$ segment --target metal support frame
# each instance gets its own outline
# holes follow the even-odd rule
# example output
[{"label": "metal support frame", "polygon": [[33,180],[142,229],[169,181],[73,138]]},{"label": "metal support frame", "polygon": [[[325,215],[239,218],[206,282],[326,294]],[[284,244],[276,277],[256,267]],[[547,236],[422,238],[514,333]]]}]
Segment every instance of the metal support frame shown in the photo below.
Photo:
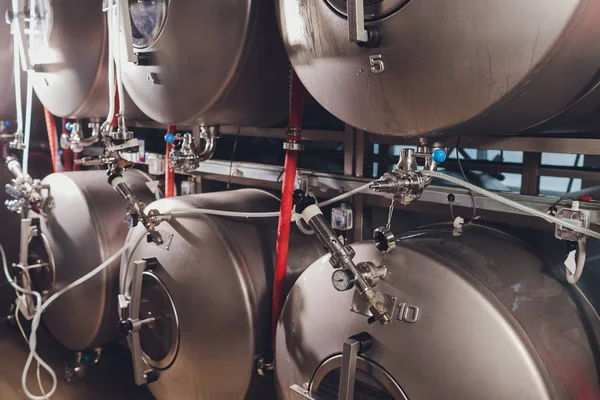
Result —
[{"label": "metal support frame", "polygon": [[539,193],[540,181],[541,153],[529,152],[525,152],[523,155],[523,168],[521,190],[521,194],[528,195],[535,195]]},{"label": "metal support frame", "polygon": [[[330,198],[354,189],[371,181],[371,179],[330,174],[300,169],[297,174],[305,179],[307,186],[318,196],[324,198]],[[276,188],[281,187],[278,178],[281,172],[281,167],[241,162],[233,162],[233,169],[237,172],[231,181],[238,184]],[[396,208],[411,209],[426,206],[437,205],[448,206],[448,195],[452,193],[455,197],[454,206],[469,208],[473,205],[468,191],[461,188],[445,186],[430,185],[423,193],[419,201],[409,208],[397,204]],[[227,182],[230,168],[228,161],[209,160],[201,164],[198,169],[187,174],[199,176],[206,180],[213,180]],[[479,210],[520,217],[528,215],[521,211],[509,207],[483,196],[475,194],[477,205]],[[544,212],[555,203],[556,199],[538,196],[518,195],[507,193],[502,195]],[[388,207],[389,203],[389,195],[376,193],[372,191],[365,191],[361,196],[365,198],[364,205]],[[591,220],[592,226],[600,227],[600,203],[595,202],[581,203],[582,209],[591,211]],[[529,221],[522,218],[516,218],[515,223],[530,226]],[[544,223],[548,229],[553,229],[553,225]]]}]

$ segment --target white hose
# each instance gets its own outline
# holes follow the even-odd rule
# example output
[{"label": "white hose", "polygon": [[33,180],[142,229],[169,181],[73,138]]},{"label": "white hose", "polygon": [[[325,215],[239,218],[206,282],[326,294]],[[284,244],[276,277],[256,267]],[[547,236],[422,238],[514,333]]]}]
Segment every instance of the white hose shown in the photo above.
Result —
[{"label": "white hose", "polygon": [[[10,276],[8,269],[8,265],[4,248],[0,244],[0,250],[3,266],[5,276],[10,285],[17,291],[21,293],[30,294],[35,297],[36,303],[36,312],[33,319],[29,341],[30,354],[29,355],[24,368],[21,381],[23,390],[27,397],[32,400],[47,400],[55,392],[57,385],[57,379],[56,375],[50,366],[42,360],[36,352],[37,338],[37,329],[39,326],[39,318],[41,314],[41,310],[42,296],[37,292],[33,291],[29,291],[18,286]],[[34,396],[28,389],[26,379],[33,358],[35,358],[42,367],[47,370],[51,376],[53,383],[52,388],[48,394],[41,396]]]},{"label": "white hose", "polygon": [[574,274],[567,266],[566,270],[566,275],[567,281],[571,284],[575,284],[578,282],[582,275],[586,260],[586,240],[584,239],[578,241],[578,246],[577,253],[578,253],[575,272]]},{"label": "white hose", "polygon": [[[16,22],[13,22],[13,27],[12,31],[13,37],[13,48],[14,62],[13,69],[15,90],[16,106],[17,132],[23,133],[23,115],[22,102],[21,79],[20,50],[20,30],[15,27]],[[19,14],[18,0],[13,0],[12,3],[13,14],[15,17]]]},{"label": "white hose", "polygon": [[110,38],[114,23],[113,18],[112,6],[111,8],[110,6],[106,14],[107,20],[107,28],[109,36],[108,43],[108,73],[109,95],[109,110],[108,115],[106,121],[102,125],[101,132],[104,132],[110,125],[113,119],[115,110],[115,67],[113,55],[114,51],[114,47],[113,42]]},{"label": "white hose", "polygon": [[23,150],[23,165],[22,167],[24,175],[28,175],[28,174],[30,147],[32,116],[33,87],[33,83],[29,76],[29,72],[27,72],[27,87],[26,108],[25,125],[24,144],[25,148]]},{"label": "white hose", "polygon": [[176,218],[178,217],[182,217],[198,215],[211,215],[228,217],[243,218],[274,218],[279,217],[280,214],[279,211],[275,212],[238,212],[218,210],[204,209],[174,209],[166,214]]},{"label": "white hose", "polygon": [[122,55],[121,34],[121,24],[122,18],[120,6],[114,6],[115,12],[113,23],[114,32],[109,32],[109,41],[111,41],[115,47],[115,51],[113,55],[116,68],[117,85],[119,100],[119,113],[124,116],[125,114],[125,93],[123,84],[121,59]]},{"label": "white hose", "polygon": [[514,201],[459,179],[436,171],[422,170],[423,175],[445,180],[490,198],[506,205],[543,219],[550,223],[556,224],[585,235],[598,239],[600,239],[600,233],[586,228],[573,225],[558,218]]},{"label": "white hose", "polygon": [[[34,291],[28,291],[18,286],[10,276],[7,262],[5,252],[0,244],[0,251],[2,258],[4,273],[8,282],[19,292],[33,295],[36,300],[36,308],[32,323],[29,344],[30,352],[25,365],[22,376],[22,383],[23,391],[30,400],[47,400],[55,393],[57,386],[57,378],[55,373],[50,366],[41,359],[36,352],[37,340],[37,330],[40,324],[42,314],[47,308],[51,304],[58,298],[65,293],[92,278],[106,268],[125,252],[130,247],[137,246],[146,233],[144,231],[144,235],[139,235],[138,239],[127,244],[106,260],[99,266],[53,295],[42,305],[42,299],[40,294]],[[51,376],[53,384],[51,390],[46,394],[42,396],[34,396],[28,389],[26,380],[32,361],[35,358],[45,370],[46,369]]]},{"label": "white hose", "polygon": [[356,194],[364,191],[368,189],[369,187],[373,182],[371,182],[351,191],[338,196],[324,202],[317,204],[321,207],[329,205],[340,201],[350,197]]}]

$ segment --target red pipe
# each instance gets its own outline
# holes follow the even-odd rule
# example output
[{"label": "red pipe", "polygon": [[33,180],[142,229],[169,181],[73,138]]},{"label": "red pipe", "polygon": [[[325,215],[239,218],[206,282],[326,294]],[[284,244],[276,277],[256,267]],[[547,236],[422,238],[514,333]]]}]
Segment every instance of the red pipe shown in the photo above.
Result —
[{"label": "red pipe", "polygon": [[[170,167],[170,153],[173,147],[172,143],[166,143],[166,154],[165,161],[166,159],[165,172],[165,198],[174,197],[175,179],[174,169]],[[167,133],[175,135],[176,133],[176,125],[168,125]]]},{"label": "red pipe", "polygon": [[[282,192],[276,249],[276,258],[275,273],[273,285],[272,318],[272,350],[275,351],[275,337],[278,320],[283,305],[284,297],[284,292],[287,268],[288,255],[292,208],[293,208],[293,195],[295,183],[298,155],[298,151],[287,149],[284,167]],[[304,107],[305,89],[303,85],[293,70],[291,71],[290,94],[289,123],[288,130],[288,141],[300,142],[300,131]]]},{"label": "red pipe", "polygon": [[118,127],[118,114],[120,113],[120,109],[119,94],[118,88],[116,88],[115,91],[114,98],[114,102],[115,106],[114,111],[113,118],[110,125],[113,129]]},{"label": "red pipe", "polygon": [[[75,171],[79,171],[80,169],[80,165],[76,163],[75,162],[73,169]],[[74,160],[79,160],[81,156],[81,153],[75,153],[74,156]]]},{"label": "red pipe", "polygon": [[55,173],[57,168],[58,162],[57,139],[57,130],[55,122],[54,117],[45,107],[44,112],[46,125],[48,136],[49,147],[52,161],[52,169]]}]

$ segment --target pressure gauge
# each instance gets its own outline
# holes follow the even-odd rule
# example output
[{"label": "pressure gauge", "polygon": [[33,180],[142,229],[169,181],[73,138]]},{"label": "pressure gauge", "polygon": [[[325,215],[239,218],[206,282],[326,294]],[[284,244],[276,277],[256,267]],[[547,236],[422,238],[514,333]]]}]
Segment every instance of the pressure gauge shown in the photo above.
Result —
[{"label": "pressure gauge", "polygon": [[333,285],[336,290],[341,292],[349,290],[353,288],[354,286],[355,279],[354,275],[351,271],[342,269],[337,269],[339,270],[335,270],[332,276],[332,281]]}]

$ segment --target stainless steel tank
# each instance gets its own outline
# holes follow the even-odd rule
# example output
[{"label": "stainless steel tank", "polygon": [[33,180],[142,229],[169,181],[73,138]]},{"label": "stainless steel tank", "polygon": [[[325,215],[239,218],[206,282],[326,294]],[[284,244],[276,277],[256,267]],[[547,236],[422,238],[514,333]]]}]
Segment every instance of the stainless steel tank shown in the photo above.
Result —
[{"label": "stainless steel tank", "polygon": [[133,100],[146,115],[162,124],[199,125],[227,124],[267,125],[283,122],[287,114],[287,61],[277,26],[272,2],[268,0],[222,0],[200,1],[129,0],[134,47],[140,58],[137,64],[123,61],[124,83]]},{"label": "stainless steel tank", "polygon": [[[53,261],[52,266],[32,273],[33,287],[47,296],[51,295],[92,270],[115,253],[124,245],[128,230],[125,224],[126,204],[107,181],[105,171],[83,171],[51,174],[42,181],[49,185],[54,204],[47,217],[41,218],[40,227],[46,246],[41,239],[30,242],[29,256],[32,260]],[[59,297],[46,311],[43,317],[44,324],[58,341],[67,348],[78,351],[102,345],[119,338],[118,327],[117,298],[120,260],[116,260],[107,269],[88,281]],[[151,179],[136,169],[125,173],[124,178],[138,198],[148,204],[156,198],[147,186]]]},{"label": "stainless steel tank", "polygon": [[[277,219],[245,219],[196,215],[191,217],[174,219],[159,226],[165,238],[173,236],[168,250],[143,241],[122,257],[121,288],[123,294],[130,281],[128,274],[136,260],[155,258],[158,263],[154,271],[145,273],[142,288],[141,320],[151,315],[158,319],[156,325],[142,327],[140,338],[145,360],[150,366],[159,370],[159,380],[148,386],[157,399],[271,399],[274,394],[271,380],[258,378],[256,359],[269,355],[270,347],[270,323],[272,287]],[[262,212],[279,210],[279,202],[268,193],[253,188],[233,191],[212,193],[165,199],[156,202],[149,206],[164,213],[176,209],[194,209],[201,208],[243,212]],[[293,228],[290,244],[288,267],[288,283],[292,284],[300,273],[324,252],[314,237],[301,235]],[[138,235],[139,229],[130,233],[130,242]]]},{"label": "stainless steel tank", "polygon": [[397,242],[398,246],[392,254],[382,255],[372,243],[355,243],[356,261],[374,261],[388,266],[388,275],[376,288],[393,309],[392,322],[385,326],[367,323],[363,303],[355,298],[355,291],[337,292],[331,283],[332,267],[324,256],[305,271],[289,294],[277,330],[276,361],[277,390],[280,400],[292,399],[289,388],[294,384],[304,386],[312,397],[322,400],[337,399],[343,342],[364,331],[372,336],[372,348],[358,358],[355,398],[396,400],[403,399],[524,399],[551,400],[600,398],[597,357],[599,317],[581,292],[558,279],[565,273],[553,274],[554,265],[526,244],[505,233],[481,226],[466,225],[462,236],[454,236],[452,226],[444,225],[408,233]]},{"label": "stainless steel tank", "polygon": [[[35,71],[32,75],[35,91],[43,105],[53,114],[60,117],[79,118],[106,118],[109,107],[108,80],[108,44],[106,16],[102,9],[102,0],[36,0],[37,19],[30,40],[30,55]],[[126,114],[129,119],[143,119],[144,117],[126,95]]]},{"label": "stainless steel tank", "polygon": [[[356,4],[356,0],[320,0],[312,1],[278,0],[278,14],[285,44],[294,67],[309,92],[332,114],[353,126],[371,132],[398,136],[446,134],[465,134],[478,135],[519,132],[545,122],[566,111],[571,117],[579,117],[600,105],[597,74],[600,64],[600,1],[567,0],[559,2],[506,0],[364,0],[364,13],[367,29],[380,33],[380,46],[367,47],[350,42],[350,26],[357,28],[353,18],[347,19],[347,6]],[[552,127],[550,123],[543,126],[546,130]]]}]

